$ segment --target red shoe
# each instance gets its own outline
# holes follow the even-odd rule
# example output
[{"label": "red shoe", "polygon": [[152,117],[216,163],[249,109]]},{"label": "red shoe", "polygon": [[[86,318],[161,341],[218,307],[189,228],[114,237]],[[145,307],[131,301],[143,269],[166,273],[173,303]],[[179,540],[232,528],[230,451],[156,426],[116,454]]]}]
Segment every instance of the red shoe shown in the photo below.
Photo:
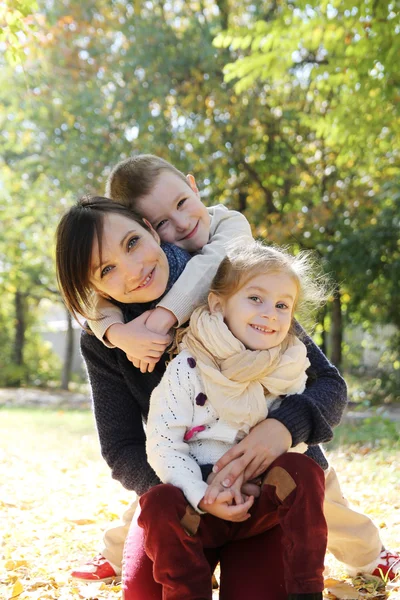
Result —
[{"label": "red shoe", "polygon": [[400,571],[400,555],[396,552],[383,549],[381,552],[378,565],[373,572],[372,575],[379,577],[385,580],[393,580],[399,575]]},{"label": "red shoe", "polygon": [[83,582],[88,582],[119,583],[121,580],[121,569],[111,564],[105,557],[99,555],[85,563],[75,570],[71,572],[70,577]]}]

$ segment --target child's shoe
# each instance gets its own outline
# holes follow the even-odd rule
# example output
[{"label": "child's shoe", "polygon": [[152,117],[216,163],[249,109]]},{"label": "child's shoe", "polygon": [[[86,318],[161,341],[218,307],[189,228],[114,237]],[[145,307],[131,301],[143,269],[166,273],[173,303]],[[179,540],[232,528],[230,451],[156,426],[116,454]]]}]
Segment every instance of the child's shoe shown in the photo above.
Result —
[{"label": "child's shoe", "polygon": [[385,580],[392,580],[400,574],[400,555],[396,552],[384,549],[381,552],[379,559],[379,562],[375,569],[372,573],[372,575],[380,577]]},{"label": "child's shoe", "polygon": [[118,583],[121,579],[121,569],[110,563],[105,557],[98,555],[70,573],[70,577],[82,582],[96,582],[111,583],[113,582]]},{"label": "child's shoe", "polygon": [[320,593],[300,594],[291,594],[288,596],[288,600],[323,600],[323,597],[322,592],[318,592]]}]

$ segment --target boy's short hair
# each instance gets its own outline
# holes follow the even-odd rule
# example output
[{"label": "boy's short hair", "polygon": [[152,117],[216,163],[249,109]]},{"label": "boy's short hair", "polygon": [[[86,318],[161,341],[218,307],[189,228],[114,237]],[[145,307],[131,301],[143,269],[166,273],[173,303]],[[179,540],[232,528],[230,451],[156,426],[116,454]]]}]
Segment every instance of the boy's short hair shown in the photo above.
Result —
[{"label": "boy's short hair", "polygon": [[138,199],[151,192],[156,183],[158,178],[162,171],[168,171],[176,175],[189,185],[184,174],[166,160],[151,154],[140,154],[128,158],[118,163],[112,170],[106,182],[106,196],[117,202],[126,206],[131,209],[135,209]]}]

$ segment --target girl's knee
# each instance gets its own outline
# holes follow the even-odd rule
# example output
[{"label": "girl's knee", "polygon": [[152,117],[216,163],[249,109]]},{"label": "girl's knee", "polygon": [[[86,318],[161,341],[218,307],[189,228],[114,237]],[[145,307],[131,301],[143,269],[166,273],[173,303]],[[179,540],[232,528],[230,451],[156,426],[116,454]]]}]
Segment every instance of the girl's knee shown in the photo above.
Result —
[{"label": "girl's knee", "polygon": [[142,526],[144,519],[165,519],[166,515],[176,511],[181,505],[186,507],[187,502],[181,490],[178,488],[170,484],[159,484],[141,496],[139,501],[141,512],[137,523]]},{"label": "girl's knee", "polygon": [[303,454],[295,453],[286,453],[277,458],[271,465],[265,475],[263,482],[268,484],[277,485],[285,491],[285,496],[298,487],[317,488],[324,490],[325,481],[324,472],[320,466],[313,460]]}]

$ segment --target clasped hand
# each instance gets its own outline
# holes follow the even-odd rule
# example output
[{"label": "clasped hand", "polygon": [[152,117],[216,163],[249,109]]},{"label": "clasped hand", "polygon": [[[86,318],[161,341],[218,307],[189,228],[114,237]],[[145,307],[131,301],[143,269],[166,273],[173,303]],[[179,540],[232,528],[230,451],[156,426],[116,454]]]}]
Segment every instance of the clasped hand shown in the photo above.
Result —
[{"label": "clasped hand", "polygon": [[257,478],[264,473],[275,459],[286,452],[291,447],[292,439],[290,432],[283,424],[272,418],[268,418],[254,427],[246,437],[234,446],[219,459],[207,481],[208,485],[205,495],[199,505],[200,509],[226,520],[237,521],[245,521],[251,516],[248,512],[255,499],[260,493]]},{"label": "clasped hand", "polygon": [[225,475],[222,473],[218,475],[211,473],[207,481],[209,484],[205,494],[199,505],[200,509],[221,519],[236,522],[242,522],[250,518],[249,510],[254,502],[254,495],[248,495],[244,493],[242,488],[244,476],[243,472],[229,489],[223,486],[222,479]]}]

